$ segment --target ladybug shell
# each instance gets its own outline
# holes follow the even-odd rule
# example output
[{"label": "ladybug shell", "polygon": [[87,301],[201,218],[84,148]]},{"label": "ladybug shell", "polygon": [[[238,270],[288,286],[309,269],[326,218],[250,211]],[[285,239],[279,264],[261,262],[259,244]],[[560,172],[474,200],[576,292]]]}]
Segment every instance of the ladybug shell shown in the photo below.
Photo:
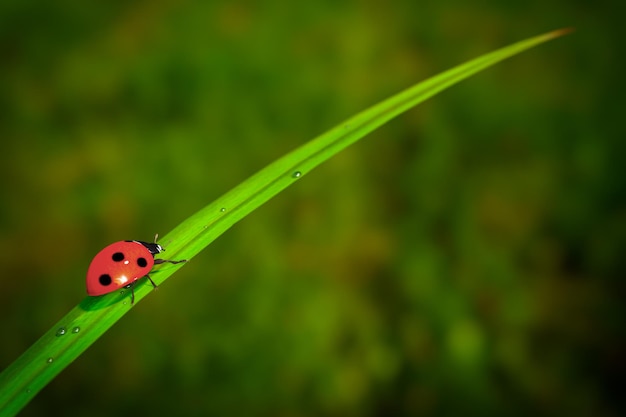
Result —
[{"label": "ladybug shell", "polygon": [[129,285],[148,274],[151,270],[154,264],[154,256],[142,243],[135,241],[122,241],[111,244],[100,251],[93,259],[87,271],[86,285],[88,295],[93,296],[98,296],[112,292]]}]

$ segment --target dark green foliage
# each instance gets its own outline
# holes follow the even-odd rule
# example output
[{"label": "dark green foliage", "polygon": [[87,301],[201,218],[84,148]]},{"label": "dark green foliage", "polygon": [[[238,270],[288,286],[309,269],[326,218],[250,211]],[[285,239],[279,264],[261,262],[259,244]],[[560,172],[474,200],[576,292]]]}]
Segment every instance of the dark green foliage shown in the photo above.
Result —
[{"label": "dark green foliage", "polygon": [[224,235],[142,303],[38,395],[23,411],[24,416],[54,415],[300,415],[304,416],[447,415],[617,415],[623,351],[622,260],[626,239],[624,215],[623,134],[619,101],[623,62],[614,53],[623,27],[602,21],[602,7],[539,2],[514,7],[495,2],[472,5],[451,1],[425,7],[414,2],[336,4],[283,2],[255,7],[231,2],[204,4],[152,2],[95,7],[65,2],[35,5],[9,1],[0,6],[0,137],[0,250],[3,254],[0,368],[4,368],[85,295],[82,277],[92,256],[103,246],[119,239],[145,239],[167,230],[275,158],[363,108],[419,80],[499,46],[565,24],[579,27],[566,42],[548,45],[480,75],[388,125],[361,144],[342,153]]}]

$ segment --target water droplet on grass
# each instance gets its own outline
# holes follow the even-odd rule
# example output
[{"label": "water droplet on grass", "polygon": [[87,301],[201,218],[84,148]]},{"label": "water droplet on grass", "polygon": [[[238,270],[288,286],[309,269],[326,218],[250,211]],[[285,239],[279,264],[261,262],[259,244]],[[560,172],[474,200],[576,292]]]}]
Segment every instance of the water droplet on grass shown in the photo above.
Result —
[{"label": "water droplet on grass", "polygon": [[303,174],[299,171],[295,171],[294,173],[293,171],[292,177],[295,178],[300,178],[302,175]]},{"label": "water droplet on grass", "polygon": [[46,362],[49,364],[53,362],[53,358],[51,357],[49,357]]},{"label": "water droplet on grass", "polygon": [[226,208],[222,207],[220,210],[220,212],[225,212],[226,210]]},{"label": "water droplet on grass", "polygon": [[61,327],[57,330],[56,335],[57,337],[62,336],[66,334],[66,331],[65,327]]},{"label": "water droplet on grass", "polygon": [[72,329],[72,333],[76,334],[77,333],[81,331],[79,330],[81,330],[79,326],[77,326]]}]

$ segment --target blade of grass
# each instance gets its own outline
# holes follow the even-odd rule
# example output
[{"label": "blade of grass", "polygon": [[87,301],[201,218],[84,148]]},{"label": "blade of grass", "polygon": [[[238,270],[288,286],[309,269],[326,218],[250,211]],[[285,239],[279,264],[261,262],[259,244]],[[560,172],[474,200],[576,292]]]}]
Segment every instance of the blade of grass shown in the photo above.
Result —
[{"label": "blade of grass", "polygon": [[[218,199],[184,221],[161,240],[167,243],[169,259],[191,259],[234,224],[285,188],[346,147],[360,139],[386,122],[452,85],[496,63],[530,48],[570,32],[566,29],[551,32],[522,41],[479,57],[426,80],[356,115],[272,163]],[[128,295],[118,292],[99,297],[87,297],[58,322],[21,356],[0,374],[0,416],[12,416],[18,412],[49,382],[84,351],[118,320],[130,310]],[[166,265],[156,267],[151,276],[156,283],[160,284],[184,264]],[[151,285],[138,285],[135,291],[135,303],[140,302],[152,289]]]}]

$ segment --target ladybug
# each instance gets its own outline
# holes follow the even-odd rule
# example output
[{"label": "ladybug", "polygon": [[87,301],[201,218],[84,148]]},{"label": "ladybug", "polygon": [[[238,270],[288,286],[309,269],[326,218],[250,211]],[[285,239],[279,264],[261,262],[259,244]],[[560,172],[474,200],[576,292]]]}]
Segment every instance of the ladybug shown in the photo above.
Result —
[{"label": "ladybug", "polygon": [[178,264],[187,260],[181,260],[177,261],[160,259],[154,259],[155,255],[165,250],[162,246],[156,243],[156,236],[155,243],[150,243],[134,240],[116,242],[105,247],[93,258],[87,272],[86,283],[88,296],[100,296],[124,288],[131,289],[131,305],[134,304],[134,286],[140,278],[146,277],[156,290],[157,286],[148,275],[155,264],[168,263]]}]

